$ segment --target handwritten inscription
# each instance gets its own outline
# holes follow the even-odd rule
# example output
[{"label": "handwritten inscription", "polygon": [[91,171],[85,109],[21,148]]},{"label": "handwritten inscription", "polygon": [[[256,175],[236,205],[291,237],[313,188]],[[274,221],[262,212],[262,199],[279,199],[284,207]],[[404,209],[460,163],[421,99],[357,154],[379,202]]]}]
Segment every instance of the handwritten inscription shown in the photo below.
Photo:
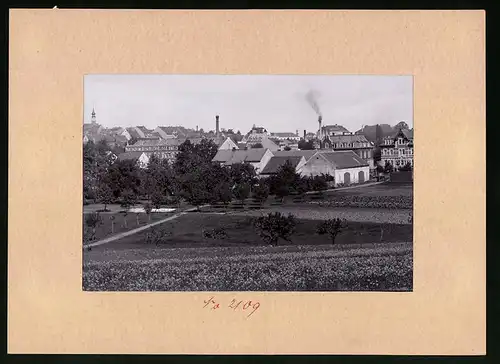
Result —
[{"label": "handwritten inscription", "polygon": [[205,299],[203,308],[206,308],[210,310],[216,310],[222,308],[231,309],[234,311],[243,311],[248,312],[247,317],[249,317],[259,309],[260,303],[256,301],[249,301],[251,300],[246,301],[233,299],[228,305],[223,304],[219,303],[213,296],[206,300]]}]

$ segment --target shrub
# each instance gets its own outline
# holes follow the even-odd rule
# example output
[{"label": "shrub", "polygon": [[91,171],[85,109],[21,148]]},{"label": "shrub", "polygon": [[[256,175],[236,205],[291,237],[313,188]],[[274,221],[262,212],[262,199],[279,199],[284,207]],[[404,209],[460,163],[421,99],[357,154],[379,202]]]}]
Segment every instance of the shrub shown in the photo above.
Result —
[{"label": "shrub", "polygon": [[218,227],[218,228],[203,230],[203,236],[204,238],[215,239],[219,240],[220,239],[224,239],[228,238],[228,235],[224,227]]},{"label": "shrub", "polygon": [[321,235],[327,234],[331,237],[332,244],[335,244],[335,239],[342,229],[346,227],[346,221],[342,219],[336,218],[332,219],[329,219],[322,222],[318,225],[317,229],[317,233]]},{"label": "shrub", "polygon": [[162,243],[164,242],[165,238],[172,235],[171,232],[165,231],[167,230],[157,229],[157,228],[153,226],[146,235],[146,243],[149,244],[154,244],[157,246]]},{"label": "shrub", "polygon": [[269,196],[270,190],[268,186],[262,183],[260,184],[255,186],[253,190],[253,198],[259,202],[263,202],[267,200],[268,196]]},{"label": "shrub", "polygon": [[102,224],[102,219],[99,213],[97,212],[92,213],[86,214],[85,221],[86,226],[90,227],[95,229],[98,225]]},{"label": "shrub", "polygon": [[328,187],[327,180],[325,176],[323,175],[321,176],[315,176],[310,179],[310,190],[315,191],[323,191],[327,189]]},{"label": "shrub", "polygon": [[411,165],[408,161],[405,165],[400,167],[399,170],[400,171],[412,171],[413,169],[412,165]]},{"label": "shrub", "polygon": [[274,212],[257,218],[254,222],[254,226],[256,229],[259,236],[269,245],[276,245],[280,238],[286,241],[291,242],[290,238],[294,231],[297,223],[294,216],[290,214],[287,216],[279,212]]}]

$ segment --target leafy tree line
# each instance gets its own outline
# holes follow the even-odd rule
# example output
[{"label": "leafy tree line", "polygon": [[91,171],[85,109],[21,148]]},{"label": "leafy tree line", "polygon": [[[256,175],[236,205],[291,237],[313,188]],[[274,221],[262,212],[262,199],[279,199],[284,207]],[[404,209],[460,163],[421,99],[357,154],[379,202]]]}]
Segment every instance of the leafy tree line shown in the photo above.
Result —
[{"label": "leafy tree line", "polygon": [[195,206],[216,202],[229,203],[234,199],[243,201],[250,197],[261,202],[265,201],[270,194],[282,197],[292,194],[301,194],[307,191],[325,190],[334,177],[328,176],[304,177],[297,174],[294,167],[288,162],[281,166],[277,174],[267,178],[258,179],[254,167],[248,163],[235,164],[229,167],[211,161],[217,152],[217,146],[212,140],[204,140],[197,144],[193,144],[188,140],[180,145],[176,161],[172,165],[166,160],[152,156],[146,168],[142,169],[133,160],[113,161],[110,149],[103,143],[97,145],[89,143],[84,146],[84,199],[94,199],[106,205],[117,202],[126,207],[133,205],[141,198],[150,201],[153,207],[159,207],[164,204],[179,204],[182,199]]}]

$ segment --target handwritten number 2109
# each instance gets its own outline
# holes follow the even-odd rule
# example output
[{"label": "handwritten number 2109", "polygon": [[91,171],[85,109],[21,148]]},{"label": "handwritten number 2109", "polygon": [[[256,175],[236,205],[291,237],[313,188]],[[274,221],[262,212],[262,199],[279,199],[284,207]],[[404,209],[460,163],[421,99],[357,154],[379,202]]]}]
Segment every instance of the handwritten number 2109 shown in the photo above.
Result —
[{"label": "handwritten number 2109", "polygon": [[[251,311],[247,316],[248,317],[252,315],[260,306],[259,302],[252,303],[252,301],[246,301],[244,304],[243,301],[238,301],[234,299],[233,299],[229,305],[228,307],[237,310],[239,306],[240,307],[244,310],[251,309],[252,309],[252,313]],[[243,306],[240,306],[242,304],[243,302]]]}]

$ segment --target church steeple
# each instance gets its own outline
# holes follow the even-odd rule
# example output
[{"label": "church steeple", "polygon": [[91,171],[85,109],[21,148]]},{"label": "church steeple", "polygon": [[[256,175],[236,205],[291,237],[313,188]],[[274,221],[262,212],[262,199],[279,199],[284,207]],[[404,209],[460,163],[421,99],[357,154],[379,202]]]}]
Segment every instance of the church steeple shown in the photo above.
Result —
[{"label": "church steeple", "polygon": [[91,122],[92,124],[96,124],[96,114],[94,108],[93,108],[91,116]]}]

